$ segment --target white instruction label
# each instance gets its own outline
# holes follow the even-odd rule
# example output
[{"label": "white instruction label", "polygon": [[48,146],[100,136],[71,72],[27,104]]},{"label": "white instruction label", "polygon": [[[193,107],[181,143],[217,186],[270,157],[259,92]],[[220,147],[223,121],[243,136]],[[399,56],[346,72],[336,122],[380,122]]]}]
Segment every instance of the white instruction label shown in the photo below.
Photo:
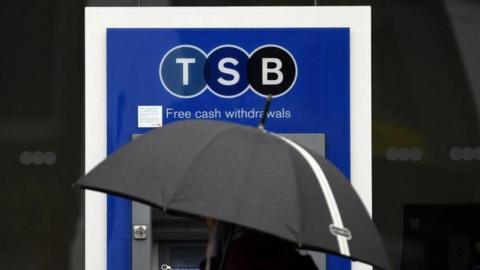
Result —
[{"label": "white instruction label", "polygon": [[162,106],[138,106],[138,128],[151,128],[162,127],[163,123]]}]

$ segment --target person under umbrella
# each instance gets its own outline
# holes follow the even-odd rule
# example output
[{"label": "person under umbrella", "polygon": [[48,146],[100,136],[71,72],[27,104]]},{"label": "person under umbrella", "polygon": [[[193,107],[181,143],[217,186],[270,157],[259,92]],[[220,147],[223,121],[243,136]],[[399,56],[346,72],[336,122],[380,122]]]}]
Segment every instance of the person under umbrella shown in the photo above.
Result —
[{"label": "person under umbrella", "polygon": [[[118,150],[77,182],[76,186],[123,196],[165,210],[170,210],[195,216],[211,218],[274,236],[301,248],[336,254],[350,259],[364,262],[385,270],[391,269],[381,238],[367,211],[356,192],[343,174],[331,163],[319,154],[288,139],[265,131],[261,122],[261,129],[221,121],[203,120],[189,120],[177,122],[149,132]],[[227,231],[227,237],[219,269],[228,263],[225,257],[234,229]],[[238,241],[236,249],[242,250],[249,246]],[[237,251],[237,256],[251,258],[243,252]],[[233,254],[229,259],[235,261]],[[268,111],[268,101],[265,111]]]},{"label": "person under umbrella", "polygon": [[223,270],[289,270],[293,269],[302,270],[318,270],[312,258],[308,255],[300,255],[294,246],[290,243],[273,236],[249,229],[243,228],[237,226],[230,244],[227,251],[225,248],[225,228],[233,225],[217,221],[208,218],[207,223],[209,230],[209,241],[207,247],[206,259],[200,265],[200,270],[217,270],[221,268],[222,258],[224,257]]}]

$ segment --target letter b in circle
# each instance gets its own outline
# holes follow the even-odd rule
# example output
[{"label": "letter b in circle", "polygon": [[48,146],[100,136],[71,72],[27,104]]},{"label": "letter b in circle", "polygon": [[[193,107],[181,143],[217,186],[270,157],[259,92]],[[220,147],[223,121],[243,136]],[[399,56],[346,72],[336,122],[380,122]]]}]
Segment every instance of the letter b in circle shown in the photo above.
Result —
[{"label": "letter b in circle", "polygon": [[293,85],[296,79],[297,72],[294,60],[290,53],[281,47],[273,45],[267,45],[257,48],[251,55],[247,70],[248,70],[248,79],[252,88],[259,94],[264,95],[280,96],[287,92]]}]

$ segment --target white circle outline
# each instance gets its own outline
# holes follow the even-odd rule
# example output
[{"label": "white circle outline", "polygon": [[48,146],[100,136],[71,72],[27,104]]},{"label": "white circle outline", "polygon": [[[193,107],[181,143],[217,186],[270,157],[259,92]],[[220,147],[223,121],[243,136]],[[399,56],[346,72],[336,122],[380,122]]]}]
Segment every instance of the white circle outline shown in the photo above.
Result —
[{"label": "white circle outline", "polygon": [[[256,52],[261,49],[267,47],[275,47],[280,49],[284,51],[292,58],[295,68],[295,76],[289,88],[282,93],[277,95],[272,95],[272,98],[275,98],[280,97],[286,94],[292,89],[296,82],[298,74],[298,68],[295,57],[291,53],[290,51],[283,47],[279,45],[275,44],[266,44],[256,48],[255,50],[251,52],[250,57]],[[250,85],[250,87],[254,93],[262,97],[266,97],[269,95],[264,95],[258,92],[254,87]]]},{"label": "white circle outline", "polygon": [[195,49],[202,53],[205,57],[205,62],[207,59],[207,54],[201,49],[200,48],[193,45],[187,44],[182,44],[184,45],[179,45],[172,48],[164,55],[160,63],[159,68],[159,76],[163,87],[171,94],[176,97],[186,99],[193,98],[200,95],[201,94],[208,88],[208,84],[205,80],[205,87],[195,94],[187,96],[183,95],[179,95],[175,93],[167,87],[163,79],[162,74],[162,67],[165,60],[168,55],[172,53],[172,51],[173,51],[179,48],[190,48]]},{"label": "white circle outline", "polygon": [[[247,92],[250,87],[250,84],[248,80],[248,75],[247,77],[247,81],[248,83],[246,87],[242,91],[235,95],[231,96],[226,96],[215,92],[210,86],[207,81],[207,87],[210,92],[215,95],[222,98],[228,98],[226,99],[234,98],[238,97],[242,95],[246,92]],[[225,44],[216,47],[207,54],[207,60],[208,62],[208,58],[211,54],[219,49],[226,47],[230,47],[238,49],[244,53],[245,53],[249,62],[250,58],[250,56],[248,52],[244,49],[236,45],[230,44]],[[247,66],[248,68],[248,63],[247,61]]]}]

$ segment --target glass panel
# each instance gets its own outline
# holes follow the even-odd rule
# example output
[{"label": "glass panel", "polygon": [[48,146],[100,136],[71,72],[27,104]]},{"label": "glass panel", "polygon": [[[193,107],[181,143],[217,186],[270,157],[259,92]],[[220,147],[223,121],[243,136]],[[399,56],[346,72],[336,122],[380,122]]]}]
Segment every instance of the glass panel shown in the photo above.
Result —
[{"label": "glass panel", "polygon": [[0,169],[0,265],[0,269],[81,269],[83,264],[83,206],[82,193],[73,189],[71,185],[83,172],[83,22],[82,3],[78,1],[54,1],[47,2],[33,1],[5,2],[0,9],[0,22],[3,27],[1,44],[0,71]]},{"label": "glass panel", "polygon": [[389,254],[396,269],[408,270],[421,269],[478,269],[478,228],[478,219],[474,216],[479,206],[471,206],[480,202],[479,161],[480,141],[478,113],[480,109],[478,79],[479,65],[479,44],[480,21],[478,15],[479,1],[382,1],[373,7],[373,114],[374,170],[373,187],[374,219],[384,237]]}]

